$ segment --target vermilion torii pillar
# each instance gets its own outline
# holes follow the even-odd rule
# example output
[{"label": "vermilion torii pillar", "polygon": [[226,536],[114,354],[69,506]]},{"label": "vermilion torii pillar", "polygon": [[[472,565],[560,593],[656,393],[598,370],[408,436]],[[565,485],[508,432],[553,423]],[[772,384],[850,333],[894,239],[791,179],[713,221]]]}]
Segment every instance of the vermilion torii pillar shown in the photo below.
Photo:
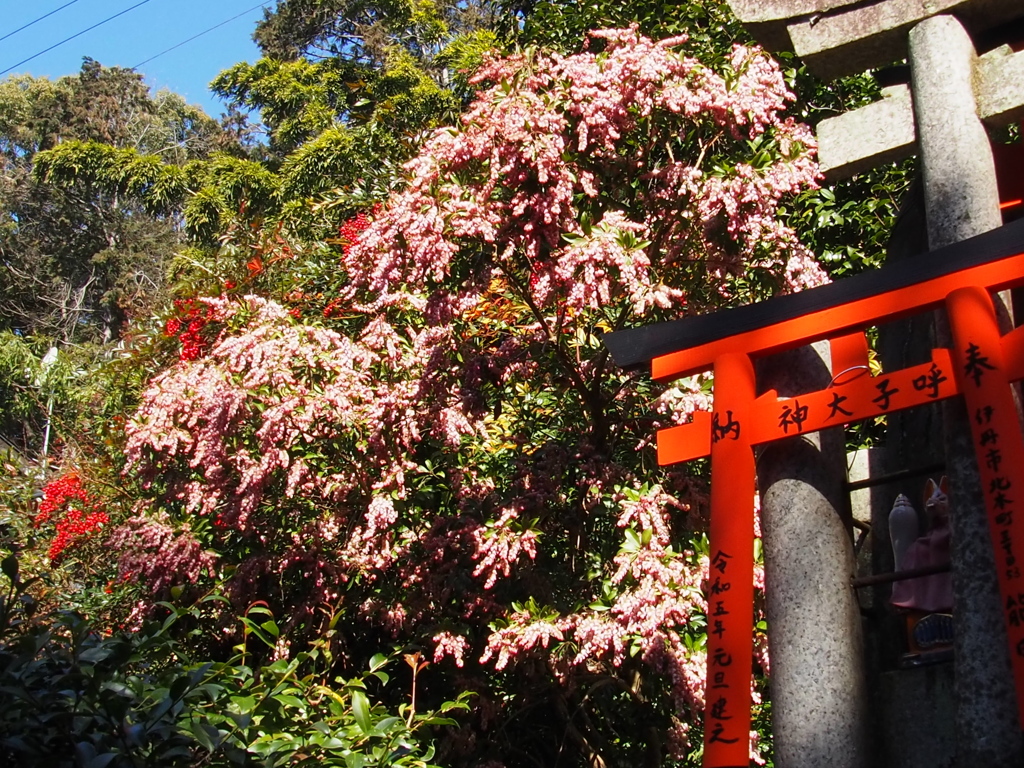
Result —
[{"label": "vermilion torii pillar", "polygon": [[[1019,721],[1024,728],[1024,575],[1024,439],[1016,418],[1009,383],[1024,377],[1024,327],[1001,337],[989,292],[1024,284],[1024,225],[1023,221],[932,253],[927,260],[900,263],[824,287],[709,316],[688,319],[607,335],[605,341],[617,363],[630,368],[649,361],[653,377],[662,381],[711,369],[715,372],[714,412],[694,414],[692,422],[658,432],[658,463],[665,465],[710,456],[712,476],[707,676],[704,765],[711,768],[748,766],[750,713],[749,682],[752,647],[752,596],[754,446],[962,395],[971,414],[975,454],[984,486],[990,543],[994,551],[1008,641],[1006,652],[1013,670]],[[946,306],[954,346],[933,349],[929,363],[870,376],[863,329],[887,320]],[[770,391],[757,397],[752,359],[801,346],[828,338],[833,349],[833,384],[821,390],[785,399]]]},{"label": "vermilion torii pillar", "polygon": [[1024,464],[1024,445],[1009,382],[1019,377],[1007,362],[1011,360],[1019,366],[1020,348],[1011,341],[1020,334],[1016,330],[1003,342],[992,299],[980,286],[957,289],[946,300],[959,388],[965,400],[985,502],[989,532],[992,540],[1017,699],[1019,723],[1024,730],[1024,578],[1024,482],[1020,474]]},{"label": "vermilion torii pillar", "polygon": [[752,670],[751,628],[753,624],[753,573],[755,466],[750,434],[740,426],[752,420],[756,391],[754,370],[749,357],[743,353],[727,352],[716,359],[714,367],[720,385],[716,385],[715,408],[711,418],[711,461],[713,474],[717,466],[722,475],[729,473],[730,481],[711,485],[712,516],[709,534],[710,551],[707,628],[707,672],[705,726],[705,754],[711,753],[717,765],[747,765],[749,761],[750,708],[749,693]]}]

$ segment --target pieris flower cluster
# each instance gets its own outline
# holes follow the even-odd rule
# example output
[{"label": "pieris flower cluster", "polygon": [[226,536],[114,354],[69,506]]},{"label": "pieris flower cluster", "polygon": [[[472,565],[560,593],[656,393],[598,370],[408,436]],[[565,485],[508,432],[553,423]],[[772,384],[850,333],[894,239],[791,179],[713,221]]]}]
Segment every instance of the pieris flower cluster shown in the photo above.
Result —
[{"label": "pieris flower cluster", "polygon": [[[792,290],[826,281],[809,253],[775,216],[781,198],[815,183],[814,138],[808,128],[780,115],[791,96],[777,66],[760,51],[737,45],[726,77],[675,51],[685,37],[654,42],[629,29],[594,33],[607,45],[601,54],[515,56],[490,60],[473,80],[488,85],[464,115],[459,128],[440,130],[406,168],[410,182],[345,251],[343,261],[357,288],[368,289],[378,304],[414,304],[446,280],[459,265],[469,243],[491,252],[494,265],[506,273],[530,272],[534,300],[541,306],[562,304],[577,309],[602,307],[624,297],[641,316],[653,307],[683,307],[687,292],[666,282],[674,263],[700,261],[716,280],[753,262],[777,270]],[[754,158],[715,168],[702,168],[702,157],[722,133],[759,148]],[[695,155],[684,159],[658,153],[673,143]],[[633,193],[629,200],[607,188],[610,183]]]}]

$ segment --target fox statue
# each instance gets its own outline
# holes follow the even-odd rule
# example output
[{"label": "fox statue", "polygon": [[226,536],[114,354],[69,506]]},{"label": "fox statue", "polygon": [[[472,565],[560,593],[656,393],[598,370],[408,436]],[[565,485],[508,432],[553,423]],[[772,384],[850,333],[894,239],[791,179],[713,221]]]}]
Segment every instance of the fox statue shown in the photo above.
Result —
[{"label": "fox statue", "polygon": [[[929,478],[924,491],[924,504],[927,521],[927,531],[906,545],[906,535],[911,529],[906,511],[909,503],[904,496],[898,497],[890,517],[890,528],[897,571],[906,571],[935,566],[948,565],[950,561],[950,536],[947,480],[944,476],[938,484]],[[953,609],[952,579],[950,572],[945,572],[896,582],[893,587],[891,601],[894,606],[928,612],[947,612]]]}]

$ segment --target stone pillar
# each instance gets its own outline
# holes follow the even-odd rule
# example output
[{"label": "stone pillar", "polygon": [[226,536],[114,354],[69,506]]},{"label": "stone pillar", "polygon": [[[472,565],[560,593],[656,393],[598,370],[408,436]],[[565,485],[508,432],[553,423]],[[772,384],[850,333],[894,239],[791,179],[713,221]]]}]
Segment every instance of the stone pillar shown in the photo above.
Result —
[{"label": "stone pillar", "polygon": [[[781,768],[864,768],[868,765],[866,688],[859,610],[851,585],[855,565],[849,522],[841,516],[845,453],[842,430],[832,430],[768,444],[759,454],[758,467],[766,577],[766,602],[770,657],[775,764]],[[806,347],[759,362],[759,389],[776,389],[784,397],[826,387],[832,375],[815,348]]]},{"label": "stone pillar", "polygon": [[994,161],[987,133],[978,116],[973,84],[976,55],[973,44],[961,24],[954,17],[942,15],[922,21],[910,32],[910,54],[914,111],[923,175],[930,250],[934,250],[999,227],[1001,220]]},{"label": "stone pillar", "polygon": [[[951,479],[952,549],[956,627],[955,643],[957,768],[1007,768],[1024,765],[1024,748],[1017,718],[1015,697],[989,531],[967,415],[959,398],[944,404],[947,470]],[[920,22],[910,33],[910,56],[914,109],[923,175],[930,249],[936,249],[1001,226],[994,162],[987,134],[978,117],[973,85],[976,55],[972,42],[961,24],[951,16],[936,16]],[[950,344],[948,328],[939,327],[939,343]]]}]

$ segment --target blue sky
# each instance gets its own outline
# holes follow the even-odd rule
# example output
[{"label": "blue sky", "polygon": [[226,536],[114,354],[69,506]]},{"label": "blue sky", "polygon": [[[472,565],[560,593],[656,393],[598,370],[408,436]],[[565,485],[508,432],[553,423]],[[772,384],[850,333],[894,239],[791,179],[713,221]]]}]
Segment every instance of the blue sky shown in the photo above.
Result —
[{"label": "blue sky", "polygon": [[[254,61],[260,56],[251,36],[257,21],[263,16],[257,0],[148,0],[142,5],[12,70],[5,78],[17,73],[55,78],[77,72],[85,55],[107,66],[131,67],[239,14],[243,15],[204,35],[139,67],[150,87],[172,89],[216,118],[223,110],[223,104],[209,92],[207,85],[219,72],[240,61]],[[72,4],[0,42],[0,72],[61,41],[141,2],[141,0],[73,0]],[[0,38],[72,0],[0,0]],[[266,0],[268,8],[277,4],[271,0]]]}]

